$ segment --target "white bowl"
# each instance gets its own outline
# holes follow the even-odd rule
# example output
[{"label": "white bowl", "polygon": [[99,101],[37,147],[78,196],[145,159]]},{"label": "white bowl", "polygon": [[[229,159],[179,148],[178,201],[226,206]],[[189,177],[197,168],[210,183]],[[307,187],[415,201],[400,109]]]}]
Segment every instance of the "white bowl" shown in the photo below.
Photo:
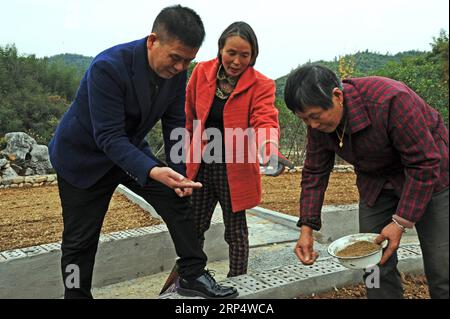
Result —
[{"label": "white bowl", "polygon": [[365,241],[374,242],[375,238],[380,234],[368,233],[359,233],[357,234],[349,235],[336,240],[328,246],[328,253],[332,256],[338,259],[339,263],[345,267],[351,269],[363,269],[371,267],[378,264],[380,262],[382,255],[382,249],[387,246],[387,241],[385,240],[380,247],[380,249],[369,254],[364,256],[352,257],[341,257],[336,255],[336,253],[353,243],[357,241]]}]

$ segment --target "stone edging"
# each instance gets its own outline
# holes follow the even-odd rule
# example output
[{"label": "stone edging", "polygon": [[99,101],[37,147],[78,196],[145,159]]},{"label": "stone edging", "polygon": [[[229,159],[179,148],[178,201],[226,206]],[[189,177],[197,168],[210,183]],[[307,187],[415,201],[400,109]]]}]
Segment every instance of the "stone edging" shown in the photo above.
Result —
[{"label": "stone edging", "polygon": [[[101,235],[96,260],[96,265],[94,270],[93,287],[99,287],[158,273],[172,268],[177,257],[166,224],[159,225],[127,230]],[[0,299],[48,298],[60,298],[63,292],[60,266],[61,250],[61,244],[59,242],[5,251],[0,251]],[[205,248],[209,260],[213,261],[226,259],[228,255],[227,243],[221,238],[224,231],[222,217],[213,217],[210,229],[206,235]]]},{"label": "stone edging", "polygon": [[22,176],[18,176],[13,178],[7,179],[0,179],[0,189],[5,188],[12,188],[33,187],[48,186],[53,185],[57,185],[57,178],[55,173],[51,175],[44,175]]},{"label": "stone edging", "polygon": [[[228,278],[219,282],[222,284],[236,287],[239,291],[239,295],[238,299],[289,299],[328,291],[334,288],[357,284],[362,282],[363,270],[354,270],[348,269],[339,264],[334,258],[330,257],[325,259],[319,260],[312,266],[305,266],[299,263],[281,266],[277,268],[268,270],[260,271],[236,277]],[[406,244],[399,247],[398,252],[398,267],[401,272],[416,274],[424,274],[422,255],[418,244]],[[186,299],[187,297],[180,296],[176,293],[169,293],[158,297],[161,299]]]},{"label": "stone edging", "polygon": [[[49,175],[44,175],[22,176],[18,176],[14,178],[6,179],[2,179],[0,176],[0,189],[5,188],[35,187],[53,185],[57,185],[57,179],[56,174],[51,174]],[[353,172],[354,170],[352,165],[335,165],[333,171],[340,172]],[[302,166],[298,166],[293,169],[286,168],[285,173],[293,173],[300,172],[303,168]]]},{"label": "stone edging", "polygon": [[[352,165],[336,165],[333,167],[333,171],[336,172],[354,172],[354,166]],[[286,168],[285,169],[285,173],[292,173],[301,172],[303,168],[303,166],[297,166],[292,169]]]},{"label": "stone edging", "polygon": [[[225,285],[232,285],[238,288],[240,292],[239,299],[260,299],[275,298],[280,299],[295,298],[301,295],[305,296],[330,290],[336,287],[342,287],[347,285],[360,283],[362,279],[363,270],[351,270],[346,268],[341,265],[333,258],[317,261],[313,266],[305,266],[301,264],[287,265],[271,270],[263,271],[252,274],[227,279],[221,283]],[[419,245],[413,244],[400,245],[398,252],[399,263],[398,266],[399,270],[405,273],[418,273],[423,274],[423,265],[422,256]]]}]

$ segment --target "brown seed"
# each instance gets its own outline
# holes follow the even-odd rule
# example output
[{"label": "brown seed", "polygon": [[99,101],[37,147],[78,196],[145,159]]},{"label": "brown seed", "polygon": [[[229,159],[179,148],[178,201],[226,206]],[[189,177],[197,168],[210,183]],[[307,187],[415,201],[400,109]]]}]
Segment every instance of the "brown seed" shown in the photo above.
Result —
[{"label": "brown seed", "polygon": [[360,257],[368,255],[380,249],[382,247],[381,246],[372,242],[366,241],[357,241],[347,246],[335,254],[339,257]]}]

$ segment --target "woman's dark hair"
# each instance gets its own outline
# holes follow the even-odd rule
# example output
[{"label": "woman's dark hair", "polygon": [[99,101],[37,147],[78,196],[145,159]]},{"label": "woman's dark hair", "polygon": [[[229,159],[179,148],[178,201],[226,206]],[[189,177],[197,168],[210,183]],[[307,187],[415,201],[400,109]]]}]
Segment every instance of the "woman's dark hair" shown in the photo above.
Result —
[{"label": "woman's dark hair", "polygon": [[199,48],[203,42],[205,35],[204,25],[199,15],[193,10],[187,7],[183,7],[179,5],[166,7],[159,13],[154,22],[152,29],[153,32],[159,35],[162,41],[167,41],[175,38],[182,42],[185,45],[191,48]]},{"label": "woman's dark hair", "polygon": [[258,41],[255,33],[251,26],[245,22],[240,21],[233,23],[224,30],[218,41],[218,58],[221,63],[221,56],[220,51],[224,48],[227,38],[234,36],[239,36],[250,44],[252,52],[251,60],[249,65],[254,66],[256,62],[257,57],[259,53]]},{"label": "woman's dark hair", "polygon": [[333,107],[332,98],[333,89],[337,87],[342,90],[342,83],[336,74],[331,70],[323,66],[311,64],[309,65],[303,66],[293,71],[289,76],[286,83],[284,97],[286,105],[293,113],[299,112],[304,113],[309,106],[318,106],[324,109],[329,109]]}]

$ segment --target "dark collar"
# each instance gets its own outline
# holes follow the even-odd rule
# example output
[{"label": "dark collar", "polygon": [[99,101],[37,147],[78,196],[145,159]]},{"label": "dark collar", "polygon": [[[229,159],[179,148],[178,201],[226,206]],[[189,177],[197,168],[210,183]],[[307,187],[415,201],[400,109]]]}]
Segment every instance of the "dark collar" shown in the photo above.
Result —
[{"label": "dark collar", "polygon": [[155,72],[150,66],[148,62],[148,50],[146,44],[148,38],[144,38],[137,41],[137,45],[135,47],[133,61],[133,73],[137,81],[148,81],[152,84],[156,84],[160,86],[164,83],[165,79],[158,76]]},{"label": "dark collar", "polygon": [[[149,80],[151,84],[161,86],[164,82],[166,80],[157,75],[155,71],[150,67],[149,63],[147,63],[149,75]],[[147,62],[148,60],[148,50],[146,50],[146,55],[145,55]]]}]

